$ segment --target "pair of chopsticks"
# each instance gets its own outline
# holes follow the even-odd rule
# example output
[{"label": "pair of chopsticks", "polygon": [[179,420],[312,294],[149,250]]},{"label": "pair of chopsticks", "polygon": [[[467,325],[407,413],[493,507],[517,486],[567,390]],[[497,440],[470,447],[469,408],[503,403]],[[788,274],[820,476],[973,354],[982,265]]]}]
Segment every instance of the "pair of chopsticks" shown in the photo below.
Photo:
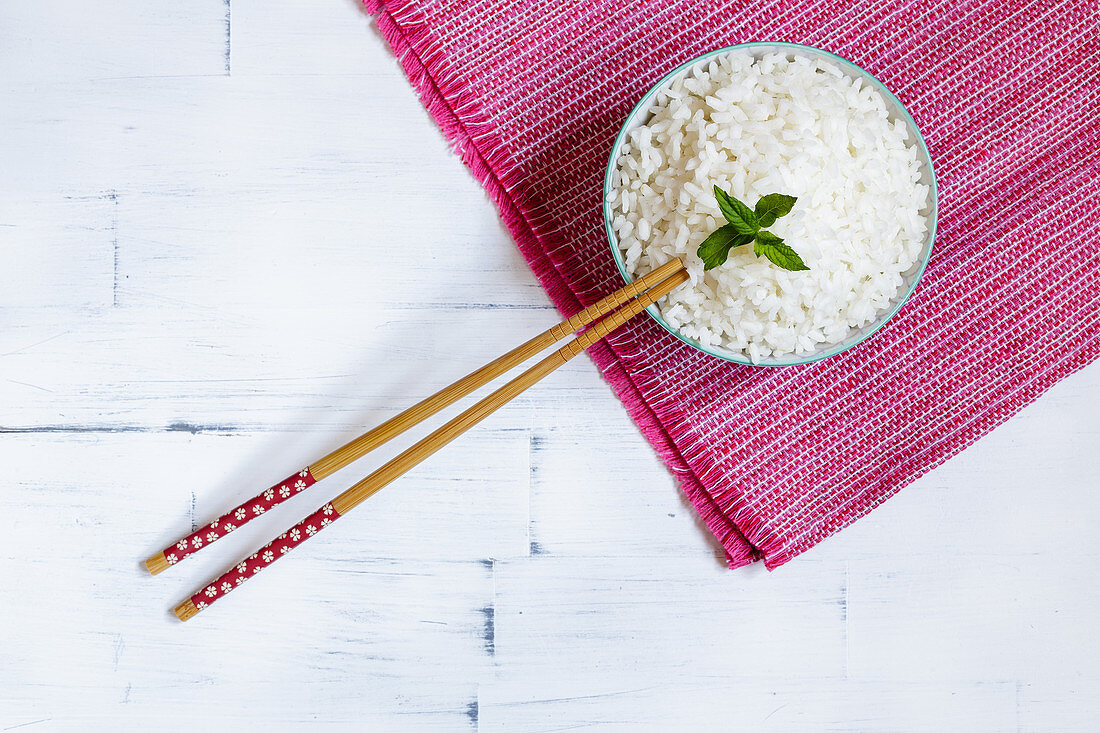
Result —
[{"label": "pair of chopsticks", "polygon": [[392,418],[233,509],[145,561],[146,568],[154,575],[229,533],[278,504],[342,468],[550,346],[596,321],[590,328],[393,459],[202,588],[173,610],[179,619],[184,622],[386,486],[515,397],[689,279],[681,259],[674,259],[637,281],[617,291]]}]

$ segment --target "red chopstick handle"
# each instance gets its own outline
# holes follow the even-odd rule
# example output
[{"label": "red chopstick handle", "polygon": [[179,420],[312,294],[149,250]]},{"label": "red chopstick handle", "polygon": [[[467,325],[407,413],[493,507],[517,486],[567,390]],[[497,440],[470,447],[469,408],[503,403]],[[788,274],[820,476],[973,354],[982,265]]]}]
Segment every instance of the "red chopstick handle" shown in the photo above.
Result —
[{"label": "red chopstick handle", "polygon": [[[329,525],[340,516],[330,502],[319,509],[226,572],[193,595],[189,600],[194,609],[188,616],[203,609],[221,597],[227,594],[257,573],[315,534]],[[175,610],[177,614],[183,617],[187,601]]]},{"label": "red chopstick handle", "polygon": [[146,562],[147,569],[154,573],[180,561],[189,555],[212,543],[273,507],[314,484],[316,480],[308,467],[276,484],[193,532],[162,551],[163,561],[155,555]]}]

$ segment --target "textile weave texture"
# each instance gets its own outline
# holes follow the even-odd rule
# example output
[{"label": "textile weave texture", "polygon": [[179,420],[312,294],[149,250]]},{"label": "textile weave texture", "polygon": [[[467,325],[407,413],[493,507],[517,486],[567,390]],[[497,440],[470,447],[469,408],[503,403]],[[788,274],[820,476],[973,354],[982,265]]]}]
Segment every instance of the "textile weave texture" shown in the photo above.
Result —
[{"label": "textile weave texture", "polygon": [[884,82],[908,108],[927,140],[940,180],[940,221],[936,247],[923,280],[907,304],[885,328],[857,347],[829,360],[798,367],[756,368],[728,363],[692,350],[642,316],[590,350],[592,357],[726,551],[731,568],[759,560],[774,569],[853,521],[1005,420],[1056,382],[1100,356],[1100,139],[1100,49],[1097,13],[1091,0],[930,1],[826,0],[716,3],[703,0],[612,1],[432,0],[365,0],[430,113],[489,194],[540,281],[561,311],[569,315],[622,285],[610,255],[601,214],[602,177],[614,137],[630,109],[648,88],[680,62],[715,48],[751,41],[785,41],[817,46],[852,60]]}]

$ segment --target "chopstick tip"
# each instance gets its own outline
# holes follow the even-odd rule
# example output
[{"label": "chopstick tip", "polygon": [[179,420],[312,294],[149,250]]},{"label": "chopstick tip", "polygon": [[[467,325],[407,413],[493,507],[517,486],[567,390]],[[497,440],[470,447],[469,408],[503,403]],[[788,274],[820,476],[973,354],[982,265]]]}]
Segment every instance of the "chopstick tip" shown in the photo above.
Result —
[{"label": "chopstick tip", "polygon": [[180,621],[186,621],[198,613],[199,609],[188,599],[175,608],[174,612]]},{"label": "chopstick tip", "polygon": [[170,565],[162,552],[160,552],[144,561],[144,565],[145,567],[151,575],[156,575],[169,567]]}]

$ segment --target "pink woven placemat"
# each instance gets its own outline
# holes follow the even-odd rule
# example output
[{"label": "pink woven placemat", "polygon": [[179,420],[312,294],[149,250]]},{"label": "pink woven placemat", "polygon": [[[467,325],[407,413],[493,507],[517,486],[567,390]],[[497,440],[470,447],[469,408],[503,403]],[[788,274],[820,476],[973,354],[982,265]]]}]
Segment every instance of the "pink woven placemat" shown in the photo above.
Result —
[{"label": "pink woven placemat", "polygon": [[724,3],[700,0],[550,2],[513,0],[366,0],[426,106],[498,206],[519,247],[560,310],[570,314],[621,285],[601,226],[601,178],[614,136],[630,108],[654,82],[681,62],[710,49],[753,40],[790,41],[821,47],[859,63],[893,90],[912,113],[927,139],[940,178],[941,216],[937,245],[922,283],[898,316],[863,345],[821,363],[777,369],[743,367],[699,354],[644,317],[591,350],[592,357],[726,550],[732,568],[762,558],[768,567],[780,565],[856,519],[999,424],[1053,384],[1100,355],[1100,131],[1100,46],[1094,0],[957,2],[853,0]]}]

